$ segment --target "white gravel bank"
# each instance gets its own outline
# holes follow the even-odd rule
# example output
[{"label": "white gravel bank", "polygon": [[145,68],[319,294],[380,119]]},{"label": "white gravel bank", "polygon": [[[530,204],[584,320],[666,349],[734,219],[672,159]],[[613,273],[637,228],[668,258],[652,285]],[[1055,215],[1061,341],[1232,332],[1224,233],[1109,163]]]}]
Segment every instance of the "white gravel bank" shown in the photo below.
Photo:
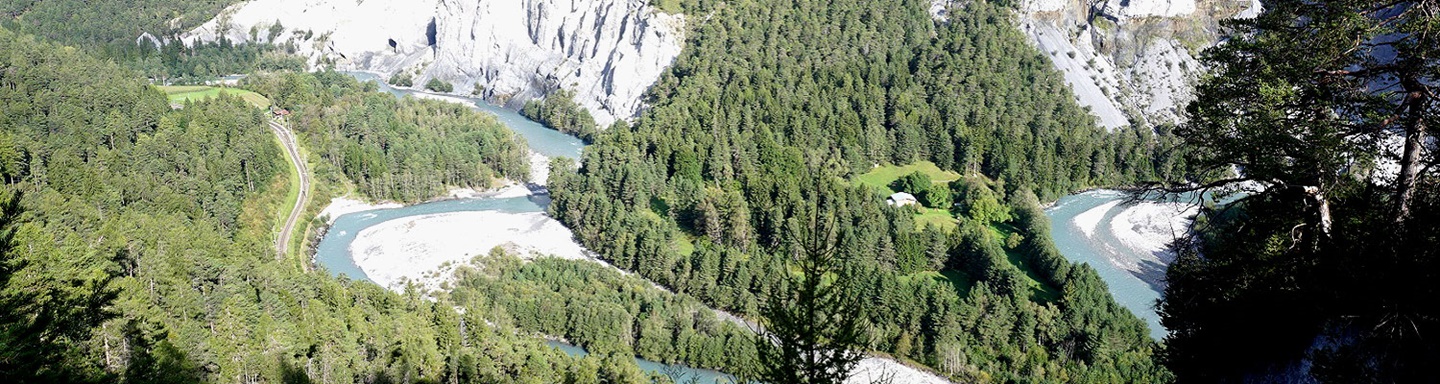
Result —
[{"label": "white gravel bank", "polygon": [[1088,238],[1093,238],[1096,230],[1106,214],[1120,204],[1121,200],[1116,200],[1101,205],[1086,211],[1074,217],[1073,222],[1085,235]]},{"label": "white gravel bank", "polygon": [[1125,245],[1137,251],[1151,253],[1166,252],[1169,243],[1189,231],[1189,225],[1198,211],[1194,204],[1146,202],[1133,205],[1116,214],[1110,224],[1113,234]]},{"label": "white gravel bank", "polygon": [[947,384],[951,382],[932,374],[910,367],[893,360],[874,357],[870,357],[861,361],[852,373],[851,377],[846,380],[846,384],[866,384],[879,382],[883,379],[889,379],[888,383],[899,384]]},{"label": "white gravel bank", "polygon": [[390,202],[381,203],[377,204],[373,203],[368,203],[358,200],[345,197],[338,197],[332,199],[330,204],[319,213],[318,217],[327,217],[327,224],[333,224],[338,217],[351,213],[380,209],[400,208],[402,205],[398,203]]},{"label": "white gravel bank", "polygon": [[403,289],[407,280],[417,282],[427,289],[436,289],[455,266],[467,264],[472,257],[486,254],[497,246],[506,247],[523,256],[540,254],[572,259],[586,259],[585,251],[572,240],[572,231],[542,213],[507,213],[484,211],[480,212],[457,212],[401,218],[375,225],[360,232],[350,246],[354,261],[371,280],[382,286],[395,290]]}]

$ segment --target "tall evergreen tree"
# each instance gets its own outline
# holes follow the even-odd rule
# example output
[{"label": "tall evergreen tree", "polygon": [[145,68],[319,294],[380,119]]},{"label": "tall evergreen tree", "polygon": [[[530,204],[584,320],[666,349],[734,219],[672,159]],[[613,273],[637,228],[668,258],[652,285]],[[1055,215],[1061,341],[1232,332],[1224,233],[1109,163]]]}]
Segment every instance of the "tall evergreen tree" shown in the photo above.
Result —
[{"label": "tall evergreen tree", "polygon": [[1186,183],[1208,179],[1211,183],[1174,188],[1170,191],[1246,185],[1251,196],[1263,195],[1288,199],[1307,212],[1307,220],[1296,232],[1313,246],[1320,238],[1329,236],[1334,220],[1331,205],[1334,193],[1349,186],[1371,182],[1391,188],[1392,220],[1399,224],[1407,218],[1417,183],[1435,162],[1434,153],[1421,147],[1435,137],[1428,129],[1440,115],[1440,99],[1435,88],[1440,81],[1440,5],[1433,1],[1376,2],[1359,0],[1321,1],[1280,0],[1265,4],[1266,12],[1255,19],[1226,21],[1231,40],[1205,52],[1203,59],[1217,69],[1214,76],[1197,87],[1197,100],[1187,107],[1189,122],[1175,132],[1185,138],[1191,165],[1197,170]]},{"label": "tall evergreen tree", "polygon": [[813,181],[817,190],[831,193],[817,193],[786,224],[786,244],[791,264],[800,275],[789,274],[788,291],[773,296],[763,309],[765,330],[757,333],[756,343],[760,360],[758,376],[763,382],[809,384],[844,382],[863,357],[862,317],[856,314],[861,304],[848,288],[858,276],[847,269],[834,250],[840,236],[833,198],[841,193],[834,186],[830,176],[817,176]]},{"label": "tall evergreen tree", "polygon": [[94,365],[83,360],[82,344],[88,340],[93,328],[115,316],[108,308],[118,294],[108,286],[113,274],[94,279],[70,276],[62,272],[40,279],[40,285],[30,285],[23,279],[17,283],[16,275],[27,268],[26,261],[16,256],[14,237],[21,220],[20,193],[4,192],[0,198],[0,376],[11,382],[87,382],[104,380],[105,375],[89,368]]}]

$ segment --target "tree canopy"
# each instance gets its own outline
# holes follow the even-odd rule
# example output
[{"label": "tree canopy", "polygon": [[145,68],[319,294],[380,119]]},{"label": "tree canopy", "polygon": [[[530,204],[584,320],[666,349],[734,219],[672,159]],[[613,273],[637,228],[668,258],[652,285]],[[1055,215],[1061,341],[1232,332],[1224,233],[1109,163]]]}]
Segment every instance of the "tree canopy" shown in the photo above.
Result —
[{"label": "tree canopy", "polygon": [[[1120,185],[1153,178],[1157,170],[1180,166],[1148,128],[1131,127],[1107,133],[1072,99],[1059,74],[1011,23],[1009,8],[985,2],[971,2],[945,22],[931,18],[928,2],[797,1],[699,2],[680,3],[687,14],[707,15],[688,27],[686,49],[650,91],[651,108],[631,124],[618,124],[596,134],[578,171],[569,165],[551,167],[552,215],[574,229],[577,239],[616,266],[740,316],[764,319],[764,307],[796,290],[789,276],[797,271],[784,247],[786,227],[815,200],[826,199],[836,208],[835,270],[862,270],[844,288],[866,304],[852,314],[864,320],[864,348],[920,363],[961,381],[1164,381],[1168,374],[1151,358],[1157,347],[1140,321],[1114,302],[1093,270],[1066,262],[1050,243],[1040,201],[1094,185]],[[907,164],[929,160],[941,169],[995,181],[983,220],[942,209],[889,208],[874,188],[848,183],[809,183],[814,174],[849,180],[882,164]],[[955,202],[971,206],[970,196],[956,196]],[[948,225],[916,225],[924,218]],[[1027,273],[1015,263],[1037,266]]]},{"label": "tree canopy", "polygon": [[339,280],[272,257],[271,228],[287,186],[281,152],[260,111],[238,98],[225,95],[172,110],[163,93],[146,83],[138,73],[66,48],[0,28],[0,169],[5,183],[0,206],[0,321],[0,374],[8,382],[180,382],[305,381],[355,382],[414,381],[507,383],[512,382],[646,382],[630,358],[619,359],[573,358],[507,325],[491,325],[484,313],[454,311],[453,304],[389,292],[373,284]]},{"label": "tree canopy", "polygon": [[[1230,40],[1205,52],[1204,59],[1214,70],[1197,88],[1197,100],[1187,108],[1189,122],[1176,129],[1197,172],[1188,179],[1156,190],[1241,192],[1240,201],[1206,212],[1197,225],[1197,235],[1176,245],[1180,256],[1167,273],[1169,285],[1160,307],[1163,322],[1173,333],[1167,340],[1167,363],[1183,381],[1202,382],[1259,377],[1261,381],[1309,378],[1329,382],[1402,382],[1428,379],[1439,349],[1423,335],[1437,329],[1436,228],[1437,177],[1433,127],[1440,115],[1440,100],[1434,89],[1440,82],[1440,9],[1436,2],[1300,1],[1280,0],[1265,3],[1266,12],[1254,19],[1228,21]],[[1310,369],[1292,367],[1311,362]]]}]

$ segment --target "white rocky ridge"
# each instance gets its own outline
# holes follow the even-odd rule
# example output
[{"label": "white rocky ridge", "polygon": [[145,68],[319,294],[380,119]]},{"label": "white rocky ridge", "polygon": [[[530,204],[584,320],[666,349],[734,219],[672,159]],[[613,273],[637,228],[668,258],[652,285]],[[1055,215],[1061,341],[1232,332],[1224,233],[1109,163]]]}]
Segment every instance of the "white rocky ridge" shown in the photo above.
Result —
[{"label": "white rocky ridge", "polygon": [[[187,43],[218,40],[222,36],[234,42],[271,42],[291,45],[314,66],[332,62],[336,68],[392,74],[405,70],[415,74],[414,83],[421,86],[433,77],[453,84],[456,93],[481,95],[489,100],[512,107],[560,88],[574,90],[576,102],[590,110],[600,125],[635,116],[642,109],[641,96],[679,54],[683,40],[684,16],[666,14],[647,5],[645,0],[253,0],[227,8],[218,17],[183,36]],[[272,35],[271,26],[283,26]]]},{"label": "white rocky ridge", "polygon": [[1080,104],[1089,107],[1103,127],[1114,128],[1136,122],[1147,126],[1180,122],[1183,105],[1192,99],[1193,84],[1202,69],[1201,65],[1194,57],[1198,50],[1218,40],[1218,20],[1230,17],[1253,17],[1260,5],[1255,1],[1205,0],[1108,0],[1095,2],[1072,0],[1027,0],[1021,8],[1019,26],[1063,74]]},{"label": "white rocky ridge", "polygon": [[1121,20],[1149,17],[1184,17],[1195,13],[1197,8],[1196,0],[1108,0],[1102,4],[1105,13]]}]

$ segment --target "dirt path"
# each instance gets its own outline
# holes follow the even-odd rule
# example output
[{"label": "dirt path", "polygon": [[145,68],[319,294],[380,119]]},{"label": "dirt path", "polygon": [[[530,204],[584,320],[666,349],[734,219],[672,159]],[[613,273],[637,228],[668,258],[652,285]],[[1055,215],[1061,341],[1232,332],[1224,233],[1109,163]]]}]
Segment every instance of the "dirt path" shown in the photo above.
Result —
[{"label": "dirt path", "polygon": [[300,176],[300,189],[299,194],[289,216],[276,239],[275,247],[277,254],[277,259],[283,259],[287,254],[293,231],[305,206],[308,203],[311,179],[308,169],[300,156],[298,144],[294,135],[288,128],[272,120],[268,124],[284,146],[288,157]]}]

